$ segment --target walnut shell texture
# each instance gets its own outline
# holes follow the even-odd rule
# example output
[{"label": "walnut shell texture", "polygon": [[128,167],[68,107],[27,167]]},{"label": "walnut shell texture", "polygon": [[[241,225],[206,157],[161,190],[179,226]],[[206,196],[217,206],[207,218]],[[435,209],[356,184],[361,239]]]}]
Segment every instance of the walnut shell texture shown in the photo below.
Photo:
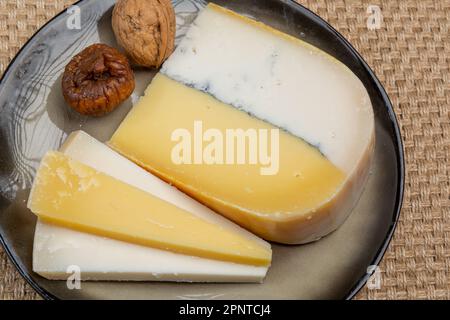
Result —
[{"label": "walnut shell texture", "polygon": [[122,46],[133,61],[140,66],[152,68],[158,68],[164,61],[173,52],[176,28],[176,23],[174,10],[170,0],[118,0],[113,10],[112,17],[112,27],[118,43]]},{"label": "walnut shell texture", "polygon": [[130,96],[135,87],[134,75],[127,58],[116,49],[103,44],[93,44],[82,51],[73,58],[66,67],[62,79],[62,89],[65,100],[70,106],[81,114],[95,116],[100,116],[110,112]]}]

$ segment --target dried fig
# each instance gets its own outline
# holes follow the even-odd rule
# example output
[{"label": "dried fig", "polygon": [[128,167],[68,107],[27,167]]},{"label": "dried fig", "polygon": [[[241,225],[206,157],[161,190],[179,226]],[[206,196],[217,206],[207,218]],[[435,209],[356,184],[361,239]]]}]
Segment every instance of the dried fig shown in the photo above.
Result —
[{"label": "dried fig", "polygon": [[170,0],[119,0],[114,7],[112,17],[112,27],[118,43],[125,49],[127,53],[136,64],[146,67],[159,67],[172,52],[174,47],[176,23],[174,10]]},{"label": "dried fig", "polygon": [[135,84],[133,72],[127,59],[124,55],[117,50],[104,44],[93,44],[82,51],[71,60],[66,67],[62,79],[62,89],[64,97],[68,104],[74,109],[80,113],[85,115],[100,116],[112,111],[122,102],[128,98],[134,90]]}]

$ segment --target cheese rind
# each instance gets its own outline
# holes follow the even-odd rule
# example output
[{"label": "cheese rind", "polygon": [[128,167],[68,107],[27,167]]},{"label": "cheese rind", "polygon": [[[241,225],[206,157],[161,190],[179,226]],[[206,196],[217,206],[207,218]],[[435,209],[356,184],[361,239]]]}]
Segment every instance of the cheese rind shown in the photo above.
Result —
[{"label": "cheese rind", "polygon": [[[268,267],[239,264],[179,254],[115,240],[77,231],[46,223],[38,219],[35,232],[33,252],[33,271],[48,279],[65,280],[68,276],[67,271],[69,266],[75,265],[80,267],[82,280],[148,281],[216,282],[262,282],[268,271]],[[79,131],[71,133],[60,150],[70,157],[113,177],[170,202],[206,220],[219,225],[269,249],[269,244],[217,214],[139,167],[84,132]]]},{"label": "cheese rind", "polygon": [[133,243],[184,254],[232,262],[264,266],[270,265],[271,251],[237,234],[197,217],[190,213],[143,191],[113,178],[70,158],[60,152],[49,152],[43,159],[35,179],[29,200],[28,207],[44,221],[79,230]]}]

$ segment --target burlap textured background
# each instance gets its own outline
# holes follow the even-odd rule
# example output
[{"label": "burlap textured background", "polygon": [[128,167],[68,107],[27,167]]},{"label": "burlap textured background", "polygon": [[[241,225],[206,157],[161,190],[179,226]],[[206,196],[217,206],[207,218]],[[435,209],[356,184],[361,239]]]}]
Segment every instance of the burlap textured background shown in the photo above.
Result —
[{"label": "burlap textured background", "polygon": [[[345,36],[365,58],[385,87],[393,103],[401,128],[406,154],[407,175],[405,197],[400,222],[393,241],[381,265],[382,284],[381,289],[375,290],[364,289],[358,294],[357,299],[450,299],[450,101],[450,37],[449,33],[450,17],[450,0],[436,0],[432,1],[412,0],[408,1],[386,0],[353,1],[299,0],[302,4],[319,14]],[[11,59],[32,34],[43,24],[74,1],[40,0],[0,0],[0,74],[4,71]],[[38,295],[27,285],[7,259],[5,253],[0,248],[0,299],[38,299]],[[367,9],[369,5],[379,5],[383,18],[380,30],[369,31],[366,25],[368,16]]]}]

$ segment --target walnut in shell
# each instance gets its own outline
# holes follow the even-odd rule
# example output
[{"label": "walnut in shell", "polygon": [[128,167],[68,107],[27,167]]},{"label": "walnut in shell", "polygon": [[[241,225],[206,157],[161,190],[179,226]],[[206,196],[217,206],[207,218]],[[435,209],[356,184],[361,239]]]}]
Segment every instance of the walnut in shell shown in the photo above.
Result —
[{"label": "walnut in shell", "polygon": [[154,67],[158,68],[173,51],[176,27],[175,14],[170,0],[118,0],[114,8],[112,15],[112,27],[117,40],[136,64],[146,67]]},{"label": "walnut in shell", "polygon": [[126,57],[116,49],[103,44],[93,44],[85,49],[74,57],[68,64],[65,69],[62,79],[62,89],[65,100],[71,107],[80,113],[86,115],[98,116],[106,114],[115,109],[118,105],[129,97],[134,90],[135,84],[133,72]]}]

